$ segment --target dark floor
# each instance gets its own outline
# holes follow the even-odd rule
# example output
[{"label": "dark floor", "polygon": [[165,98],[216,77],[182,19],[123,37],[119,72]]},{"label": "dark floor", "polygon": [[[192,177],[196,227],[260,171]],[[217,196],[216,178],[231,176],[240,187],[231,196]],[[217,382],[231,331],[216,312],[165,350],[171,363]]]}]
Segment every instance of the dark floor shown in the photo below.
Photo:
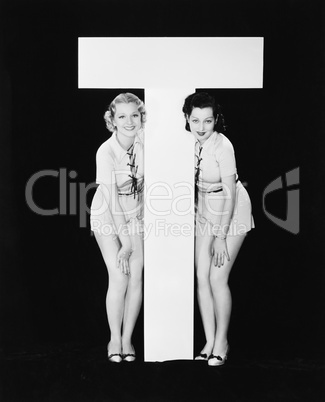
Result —
[{"label": "dark floor", "polygon": [[84,345],[41,346],[34,350],[8,353],[2,357],[1,370],[1,402],[36,402],[131,401],[152,401],[156,402],[171,401],[207,401],[246,402],[257,401],[262,402],[275,401],[291,402],[289,401],[315,402],[325,401],[324,370],[325,366],[322,361],[299,358],[280,358],[240,356],[234,352],[229,357],[227,365],[220,367],[208,367],[205,362],[183,361],[171,361],[160,363],[145,363],[141,360],[130,364],[126,363],[116,364],[108,363],[105,357],[105,346],[91,347]]}]

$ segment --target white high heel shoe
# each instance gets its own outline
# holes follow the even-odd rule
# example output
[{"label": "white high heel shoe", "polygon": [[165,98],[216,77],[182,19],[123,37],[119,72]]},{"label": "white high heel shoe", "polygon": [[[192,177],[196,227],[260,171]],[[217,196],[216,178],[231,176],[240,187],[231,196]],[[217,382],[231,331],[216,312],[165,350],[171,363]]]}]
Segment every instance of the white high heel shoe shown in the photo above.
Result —
[{"label": "white high heel shoe", "polygon": [[120,353],[110,353],[109,350],[109,344],[107,347],[108,357],[108,361],[114,363],[120,363],[122,360],[122,354]]},{"label": "white high heel shoe", "polygon": [[217,356],[213,354],[210,355],[208,359],[208,365],[211,366],[219,366],[224,365],[228,357],[229,349],[230,349],[228,344],[226,352],[224,356],[220,356],[220,355]]},{"label": "white high heel shoe", "polygon": [[196,356],[194,360],[199,361],[207,361],[208,359],[208,355],[205,353],[201,353],[197,356]]},{"label": "white high heel shoe", "polygon": [[120,363],[122,360],[122,355],[118,353],[113,353],[108,355],[108,361],[114,363]]}]

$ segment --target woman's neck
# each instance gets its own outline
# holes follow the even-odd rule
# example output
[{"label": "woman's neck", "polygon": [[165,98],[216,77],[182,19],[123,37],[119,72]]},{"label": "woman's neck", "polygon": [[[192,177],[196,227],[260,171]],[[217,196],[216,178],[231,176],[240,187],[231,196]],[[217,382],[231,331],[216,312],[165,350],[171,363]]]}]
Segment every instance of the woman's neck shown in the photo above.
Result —
[{"label": "woman's neck", "polygon": [[117,140],[121,146],[124,150],[127,150],[133,145],[135,137],[131,138],[124,135],[118,132],[116,132],[116,136]]}]

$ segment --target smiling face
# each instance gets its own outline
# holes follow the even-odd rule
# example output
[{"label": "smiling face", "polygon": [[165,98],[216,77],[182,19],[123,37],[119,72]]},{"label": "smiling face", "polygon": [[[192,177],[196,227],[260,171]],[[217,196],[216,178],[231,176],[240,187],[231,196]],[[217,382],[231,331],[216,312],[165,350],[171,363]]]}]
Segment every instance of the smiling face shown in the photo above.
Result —
[{"label": "smiling face", "polygon": [[205,142],[211,135],[214,131],[216,120],[214,117],[212,107],[208,107],[204,108],[193,108],[191,114],[187,119],[190,127],[191,132],[195,137],[201,143]]},{"label": "smiling face", "polygon": [[117,103],[115,113],[113,120],[115,127],[116,125],[117,134],[129,138],[134,138],[137,133],[140,129],[142,124],[141,123],[141,115],[138,109],[138,105],[133,102],[129,103]]}]

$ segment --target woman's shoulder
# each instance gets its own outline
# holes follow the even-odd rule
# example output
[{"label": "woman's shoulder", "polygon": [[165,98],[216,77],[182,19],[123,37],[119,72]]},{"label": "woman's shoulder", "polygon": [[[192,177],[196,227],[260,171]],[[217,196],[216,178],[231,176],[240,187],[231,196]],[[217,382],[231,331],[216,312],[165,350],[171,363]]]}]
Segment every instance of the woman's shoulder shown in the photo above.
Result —
[{"label": "woman's shoulder", "polygon": [[227,156],[234,155],[234,148],[230,140],[222,133],[215,133],[212,144],[211,151],[217,160],[218,160]]},{"label": "woman's shoulder", "polygon": [[233,150],[234,148],[232,143],[225,134],[221,133],[216,133],[215,138],[214,137],[216,148],[218,148],[219,150],[228,149]]},{"label": "woman's shoulder", "polygon": [[97,156],[108,155],[112,155],[113,157],[113,134],[111,137],[102,143],[99,147],[97,151]]}]

